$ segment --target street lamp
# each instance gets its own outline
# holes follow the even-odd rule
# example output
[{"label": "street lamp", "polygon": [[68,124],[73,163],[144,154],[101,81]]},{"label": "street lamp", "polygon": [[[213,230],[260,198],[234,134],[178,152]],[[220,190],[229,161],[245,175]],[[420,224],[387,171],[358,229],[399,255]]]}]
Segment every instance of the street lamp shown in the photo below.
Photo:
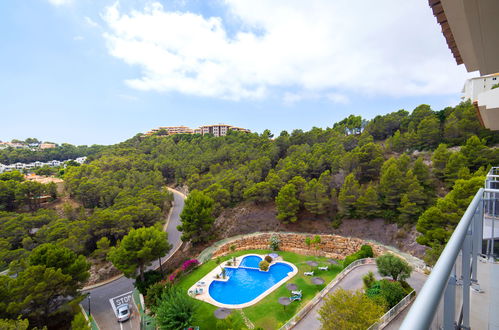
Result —
[{"label": "street lamp", "polygon": [[87,296],[88,304],[88,313],[90,317],[91,315],[91,296],[90,291]]},{"label": "street lamp", "polygon": [[161,271],[162,273],[163,271],[162,266],[161,257],[159,257],[159,267]]}]

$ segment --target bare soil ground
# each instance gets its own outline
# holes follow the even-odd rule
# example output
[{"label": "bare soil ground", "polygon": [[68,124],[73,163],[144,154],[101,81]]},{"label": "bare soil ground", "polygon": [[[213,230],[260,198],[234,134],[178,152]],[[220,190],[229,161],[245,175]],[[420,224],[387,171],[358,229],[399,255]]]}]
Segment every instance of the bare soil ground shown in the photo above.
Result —
[{"label": "bare soil ground", "polygon": [[255,205],[252,203],[243,203],[234,208],[225,210],[222,213],[217,219],[215,223],[216,233],[218,237],[222,238],[242,234],[246,234],[255,232],[274,231],[304,232],[314,234],[334,234],[378,241],[383,244],[395,247],[414,256],[422,257],[426,248],[414,242],[417,235],[415,228],[399,228],[396,224],[390,223],[382,219],[375,219],[371,220],[361,219],[345,219],[338,229],[334,229],[331,225],[330,219],[324,218],[318,218],[310,213],[304,212],[299,215],[299,220],[295,223],[284,224],[275,217],[277,213],[274,204],[270,203],[263,205]]}]

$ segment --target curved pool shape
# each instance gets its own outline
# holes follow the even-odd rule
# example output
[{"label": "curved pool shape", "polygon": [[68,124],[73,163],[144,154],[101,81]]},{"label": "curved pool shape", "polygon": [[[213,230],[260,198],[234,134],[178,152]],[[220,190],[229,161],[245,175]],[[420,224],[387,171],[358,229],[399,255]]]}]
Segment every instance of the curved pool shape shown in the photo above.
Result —
[{"label": "curved pool shape", "polygon": [[263,259],[260,257],[255,255],[251,255],[243,258],[240,264],[240,266],[244,267],[259,268],[259,264]]},{"label": "curved pool shape", "polygon": [[[271,266],[267,272],[260,271],[259,269],[243,268],[226,268],[226,274],[229,278],[227,282],[217,281],[213,281],[209,287],[209,293],[212,298],[219,303],[235,305],[247,303],[253,300],[259,296],[287,276],[293,269],[290,265],[278,262]],[[257,259],[251,259],[253,263]],[[253,256],[249,256],[244,259],[252,257]]]}]

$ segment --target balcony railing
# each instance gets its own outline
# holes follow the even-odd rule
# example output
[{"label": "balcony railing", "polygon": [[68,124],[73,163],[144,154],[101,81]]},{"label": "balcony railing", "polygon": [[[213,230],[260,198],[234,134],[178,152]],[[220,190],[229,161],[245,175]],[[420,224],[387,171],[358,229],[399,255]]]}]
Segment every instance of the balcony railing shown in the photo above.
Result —
[{"label": "balcony railing", "polygon": [[[494,227],[495,220],[499,218],[499,189],[492,188],[499,188],[499,168],[493,168],[487,176],[485,187],[478,191],[459,222],[424,286],[421,290],[404,320],[401,329],[470,329],[470,288],[472,287],[479,291],[477,278],[478,270],[478,259],[482,256],[489,258],[494,257],[494,244],[499,232]],[[487,240],[487,248],[483,251],[483,239]],[[484,223],[490,223],[489,227],[484,227]]]}]

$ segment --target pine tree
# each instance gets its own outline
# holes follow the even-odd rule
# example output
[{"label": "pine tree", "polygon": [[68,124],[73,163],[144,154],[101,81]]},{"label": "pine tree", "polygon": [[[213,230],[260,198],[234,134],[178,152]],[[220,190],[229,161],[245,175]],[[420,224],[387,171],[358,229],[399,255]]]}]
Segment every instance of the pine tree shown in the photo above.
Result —
[{"label": "pine tree", "polygon": [[451,153],[447,148],[447,145],[442,143],[438,147],[434,152],[432,156],[433,173],[434,173],[437,178],[442,179],[444,178],[446,165],[450,157]]},{"label": "pine tree", "polygon": [[485,139],[479,139],[475,134],[467,140],[465,145],[461,149],[460,151],[465,158],[467,167],[469,167],[471,171],[475,171],[481,166],[488,165],[490,160],[489,159],[489,150],[485,143]]},{"label": "pine tree", "polygon": [[329,202],[329,200],[326,187],[319,181],[312,179],[307,184],[303,193],[304,203],[305,208],[310,212],[317,215],[321,215],[326,213]]},{"label": "pine tree", "polygon": [[379,215],[379,206],[380,202],[378,193],[376,189],[371,183],[362,193],[357,200],[355,204],[356,211],[358,216],[364,218],[374,218]]},{"label": "pine tree", "polygon": [[[403,174],[399,168],[396,160],[393,160],[387,167],[383,166],[380,180],[379,191],[382,198],[383,204],[390,209],[395,210],[398,205],[399,205],[401,196],[405,189],[404,185]],[[391,159],[385,163],[386,165]]]},{"label": "pine tree", "polygon": [[300,203],[296,196],[297,194],[297,190],[294,184],[288,183],[280,190],[275,200],[278,213],[277,218],[282,221],[287,222],[287,221],[296,222],[297,220],[297,213],[299,209]]},{"label": "pine tree", "polygon": [[410,201],[408,194],[404,194],[401,199],[400,206],[400,207],[396,209],[400,212],[399,219],[400,223],[404,224],[407,223],[412,223],[414,219],[417,219],[417,215],[420,213],[420,209],[417,205],[416,203]]},{"label": "pine tree", "polygon": [[392,151],[397,152],[404,152],[406,148],[406,145],[404,140],[402,136],[401,135],[400,130],[398,130],[394,133],[395,134],[387,139],[387,144]]},{"label": "pine tree", "polygon": [[444,173],[444,180],[448,187],[452,187],[456,179],[458,179],[458,175],[461,169],[466,166],[466,159],[461,152],[456,152],[451,154],[445,168]]},{"label": "pine tree", "polygon": [[360,186],[353,173],[350,173],[346,178],[340,190],[338,197],[338,203],[339,211],[342,215],[350,217],[355,217],[355,203],[360,194]]}]

